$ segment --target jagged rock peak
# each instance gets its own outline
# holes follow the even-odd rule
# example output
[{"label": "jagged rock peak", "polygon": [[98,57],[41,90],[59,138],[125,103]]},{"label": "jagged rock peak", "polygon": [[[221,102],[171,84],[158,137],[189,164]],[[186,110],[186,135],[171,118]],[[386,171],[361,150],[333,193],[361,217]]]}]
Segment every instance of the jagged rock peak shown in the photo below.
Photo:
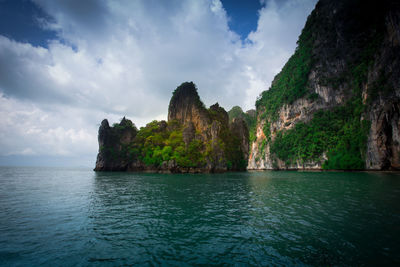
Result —
[{"label": "jagged rock peak", "polygon": [[212,120],[217,120],[223,124],[224,125],[228,125],[229,123],[229,118],[228,114],[223,107],[220,106],[218,102],[213,105],[210,106],[209,110],[209,114]]},{"label": "jagged rock peak", "polygon": [[196,85],[192,82],[185,82],[178,86],[175,90],[169,104],[168,115],[168,122],[175,120],[183,124],[189,122],[193,122],[196,129],[200,131],[206,129],[210,121],[207,110],[201,100],[197,92]]},{"label": "jagged rock peak", "polygon": [[101,123],[100,129],[110,128],[109,127],[109,123],[107,119],[104,119]]},{"label": "jagged rock peak", "polygon": [[173,95],[171,99],[169,104],[168,115],[168,120],[175,119],[176,113],[183,109],[193,105],[199,108],[204,108],[204,104],[202,103],[198,94],[196,85],[192,82],[184,82],[174,90]]},{"label": "jagged rock peak", "polygon": [[209,110],[212,112],[220,113],[220,112],[227,116],[228,116],[228,115],[224,108],[220,106],[218,102],[210,106]]},{"label": "jagged rock peak", "polygon": [[218,102],[216,103],[215,104],[210,106],[210,110],[214,110],[217,111],[221,108]]},{"label": "jagged rock peak", "polygon": [[125,118],[125,115],[121,120],[120,124],[118,125],[123,126],[133,126],[133,124],[131,120]]}]

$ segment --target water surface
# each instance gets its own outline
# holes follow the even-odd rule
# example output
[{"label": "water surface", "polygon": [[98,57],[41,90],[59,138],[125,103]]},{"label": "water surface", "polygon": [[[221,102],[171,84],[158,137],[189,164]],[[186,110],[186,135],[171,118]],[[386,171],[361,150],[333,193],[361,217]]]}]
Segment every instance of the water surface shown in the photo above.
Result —
[{"label": "water surface", "polygon": [[131,173],[97,173],[84,169],[0,167],[0,264],[18,266],[44,265],[51,266],[67,266],[172,265],[275,265],[279,266],[328,265],[353,266],[400,265],[400,175],[393,173],[296,172],[273,171],[240,173],[176,175]]}]

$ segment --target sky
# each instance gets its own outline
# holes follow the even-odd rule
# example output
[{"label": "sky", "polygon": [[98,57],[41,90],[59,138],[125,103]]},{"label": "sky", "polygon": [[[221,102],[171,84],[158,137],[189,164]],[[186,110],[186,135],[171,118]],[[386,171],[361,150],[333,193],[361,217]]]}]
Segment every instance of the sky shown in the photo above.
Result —
[{"label": "sky", "polygon": [[272,80],[295,50],[296,42],[308,16],[316,4],[316,0],[156,0],[0,0],[0,165],[83,166],[94,167],[98,150],[97,131],[102,119],[107,118],[111,124],[117,122],[124,116],[132,120],[138,128],[155,119],[160,120],[167,118],[168,105],[173,90],[183,82],[192,81],[197,85],[199,94],[205,105],[209,106],[217,102],[227,110],[238,104],[245,110],[254,108],[257,96],[269,88]]}]

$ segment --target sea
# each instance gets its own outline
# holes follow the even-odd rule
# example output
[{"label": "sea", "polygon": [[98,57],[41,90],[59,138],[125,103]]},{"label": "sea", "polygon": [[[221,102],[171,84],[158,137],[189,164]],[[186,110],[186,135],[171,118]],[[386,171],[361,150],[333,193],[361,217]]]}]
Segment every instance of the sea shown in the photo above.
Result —
[{"label": "sea", "polygon": [[400,266],[400,173],[380,172],[312,172],[278,171],[243,172],[216,174],[163,174],[108,172],[95,172],[87,168],[0,167],[0,266],[7,266],[243,266]]}]

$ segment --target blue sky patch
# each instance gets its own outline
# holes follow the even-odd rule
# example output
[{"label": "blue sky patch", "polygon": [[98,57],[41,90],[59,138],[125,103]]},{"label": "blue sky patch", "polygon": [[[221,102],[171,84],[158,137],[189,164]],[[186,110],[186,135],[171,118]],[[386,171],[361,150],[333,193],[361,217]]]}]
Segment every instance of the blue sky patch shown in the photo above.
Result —
[{"label": "blue sky patch", "polygon": [[0,34],[16,41],[20,42],[29,43],[35,46],[47,47],[47,41],[56,38],[56,33],[57,32],[41,28],[39,21],[40,19],[51,20],[51,18],[33,2],[26,0],[4,0],[0,2]]},{"label": "blue sky patch", "polygon": [[228,15],[229,19],[228,23],[231,30],[239,34],[242,40],[246,39],[246,38],[251,31],[256,31],[257,27],[258,17],[258,11],[262,6],[259,0],[221,0],[222,4]]}]

